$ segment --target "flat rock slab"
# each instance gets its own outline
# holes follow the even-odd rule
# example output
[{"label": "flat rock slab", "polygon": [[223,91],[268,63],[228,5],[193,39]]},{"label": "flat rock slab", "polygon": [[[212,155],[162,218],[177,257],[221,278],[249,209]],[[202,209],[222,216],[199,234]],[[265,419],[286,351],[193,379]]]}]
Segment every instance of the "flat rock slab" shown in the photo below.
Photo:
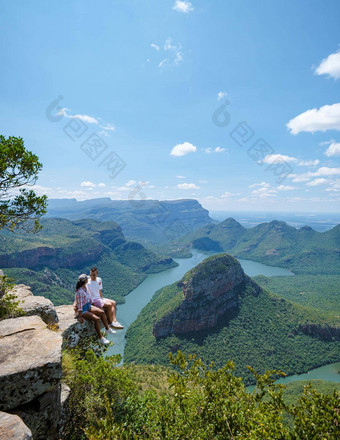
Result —
[{"label": "flat rock slab", "polygon": [[94,324],[86,320],[82,325],[74,316],[74,311],[72,305],[65,305],[61,306],[57,306],[56,310],[59,320],[58,324],[60,329],[62,333],[63,341],[63,346],[72,348],[76,346],[80,338],[86,338],[95,335]]},{"label": "flat rock slab", "polygon": [[20,302],[19,307],[24,310],[24,311],[27,316],[36,315],[40,316],[45,323],[50,324],[54,324],[58,322],[58,317],[54,306],[52,302],[48,299],[42,296],[33,296],[32,292],[30,287],[23,284],[19,284],[14,287],[10,292],[10,293],[15,295]]},{"label": "flat rock slab", "polygon": [[60,333],[48,329],[39,316],[30,316],[0,321],[0,410],[9,410],[31,401],[36,397],[52,389],[60,381],[62,373],[61,362],[61,355],[62,337]]},{"label": "flat rock slab", "polygon": [[15,415],[5,413],[0,411],[0,440],[33,440],[32,434],[28,427],[24,423],[21,418]]}]

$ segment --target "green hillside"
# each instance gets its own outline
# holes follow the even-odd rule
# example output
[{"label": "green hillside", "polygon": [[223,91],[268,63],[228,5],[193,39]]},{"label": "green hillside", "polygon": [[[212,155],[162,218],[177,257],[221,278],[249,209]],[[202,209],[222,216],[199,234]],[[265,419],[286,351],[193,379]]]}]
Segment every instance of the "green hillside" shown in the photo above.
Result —
[{"label": "green hillside", "polygon": [[223,250],[239,258],[249,259],[269,265],[287,267],[295,273],[317,274],[337,274],[340,270],[340,224],[327,232],[318,232],[307,226],[297,229],[280,221],[275,221],[260,224],[250,229],[245,228],[232,218],[229,218],[217,225],[211,225],[193,233],[190,238],[193,247],[202,250]]},{"label": "green hillside", "polygon": [[[291,303],[259,287],[246,276],[244,287],[239,297],[240,303],[238,308],[234,308],[225,314],[214,328],[203,330],[180,336],[172,334],[166,337],[157,339],[153,334],[154,323],[175,310],[182,301],[181,289],[177,283],[159,290],[148,305],[143,309],[137,319],[128,329],[125,353],[125,362],[131,362],[167,365],[167,354],[179,350],[185,353],[195,353],[207,363],[213,361],[220,367],[229,360],[233,360],[237,368],[236,373],[250,382],[251,376],[246,368],[249,364],[261,373],[268,369],[281,369],[287,374],[297,374],[327,363],[338,361],[340,356],[340,340],[334,340],[327,342],[320,338],[308,336],[301,331],[299,325],[317,323],[321,326],[332,325],[339,326],[339,318],[329,322],[328,318],[314,310]],[[183,277],[182,282],[190,279],[191,271]]]},{"label": "green hillside", "polygon": [[73,302],[75,285],[78,275],[83,272],[88,273],[92,266],[98,266],[100,275],[103,280],[104,294],[120,302],[124,302],[124,296],[137,286],[150,273],[158,272],[177,265],[171,258],[161,258],[138,243],[130,242],[126,240],[119,225],[111,221],[103,222],[88,219],[72,222],[65,219],[42,219],[43,229],[37,235],[15,234],[3,230],[0,234],[0,266],[6,274],[14,278],[16,283],[24,283],[30,285],[35,295],[42,295],[52,300],[55,305],[65,304]]},{"label": "green hillside", "polygon": [[336,316],[340,319],[340,275],[306,275],[302,274],[291,277],[273,277],[257,276],[253,278],[260,286],[292,302],[321,311],[332,316]]}]

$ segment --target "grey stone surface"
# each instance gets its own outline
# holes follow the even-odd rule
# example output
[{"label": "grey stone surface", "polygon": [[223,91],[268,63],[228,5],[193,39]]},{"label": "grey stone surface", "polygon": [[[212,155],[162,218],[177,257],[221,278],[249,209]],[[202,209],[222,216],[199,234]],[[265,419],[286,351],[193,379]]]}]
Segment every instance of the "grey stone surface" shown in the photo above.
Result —
[{"label": "grey stone surface", "polygon": [[59,319],[59,329],[61,330],[63,339],[63,347],[67,346],[72,348],[76,346],[80,338],[84,338],[92,336],[96,334],[94,328],[94,324],[86,319],[82,325],[74,316],[74,311],[72,305],[65,305],[56,307],[57,314]]},{"label": "grey stone surface", "polygon": [[32,434],[30,430],[18,416],[6,413],[0,411],[0,440],[33,440]]},{"label": "grey stone surface", "polygon": [[61,354],[62,338],[61,334],[48,329],[39,316],[28,316],[5,320],[0,322],[0,410],[9,410],[31,401],[40,395],[52,389],[61,381]]},{"label": "grey stone surface", "polygon": [[58,440],[63,408],[62,409],[61,392],[61,385],[60,383],[50,391],[49,391],[37,397],[32,401],[18,407],[11,411],[13,413],[20,417],[23,421],[31,430],[34,440]]},{"label": "grey stone surface", "polygon": [[52,302],[48,299],[42,296],[33,296],[32,292],[30,287],[22,284],[16,286],[9,292],[16,295],[18,300],[20,301],[19,306],[22,310],[23,309],[27,316],[35,315],[39,315],[45,323],[50,324],[54,324],[58,322],[58,317],[54,306]]},{"label": "grey stone surface", "polygon": [[10,292],[10,293],[16,295],[19,300],[21,300],[29,296],[33,296],[33,294],[30,287],[26,285],[22,284],[17,284]]}]

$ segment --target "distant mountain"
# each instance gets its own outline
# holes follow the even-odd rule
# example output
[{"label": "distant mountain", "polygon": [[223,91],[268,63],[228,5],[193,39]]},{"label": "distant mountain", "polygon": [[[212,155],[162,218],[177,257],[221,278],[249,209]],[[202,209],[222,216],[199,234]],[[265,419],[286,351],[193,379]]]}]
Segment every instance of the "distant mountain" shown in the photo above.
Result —
[{"label": "distant mountain", "polygon": [[223,250],[239,258],[250,259],[270,265],[286,267],[297,273],[316,273],[323,274],[339,273],[340,269],[340,224],[327,232],[318,232],[307,226],[297,229],[280,221],[275,221],[260,224],[250,229],[245,228],[232,218],[229,218],[217,225],[211,225],[193,233],[190,239],[194,248],[202,250]]},{"label": "distant mountain", "polygon": [[168,359],[167,353],[179,350],[186,353],[195,353],[208,363],[213,361],[219,368],[229,360],[235,360],[237,373],[250,380],[251,376],[245,366],[250,365],[260,372],[270,369],[280,369],[289,374],[297,373],[340,359],[340,328],[337,320],[332,323],[319,313],[291,303],[264,290],[244,273],[238,261],[229,255],[221,254],[207,259],[191,270],[178,282],[159,290],[127,331],[127,341],[124,357],[126,362],[161,364],[167,365]]},{"label": "distant mountain", "polygon": [[121,225],[124,235],[130,240],[135,240],[144,243],[158,244],[168,242],[177,242],[179,238],[209,223],[217,223],[209,217],[209,212],[200,205],[196,200],[188,199],[169,201],[147,200],[112,200],[108,198],[80,201],[73,199],[49,199],[47,217],[59,217],[66,218],[70,220],[77,220],[85,218],[89,218],[103,221],[112,220]]},{"label": "distant mountain", "polygon": [[58,218],[48,219],[44,218],[41,222],[43,229],[36,235],[12,233],[2,230],[0,234],[0,266],[6,273],[15,277],[16,283],[24,282],[32,286],[34,294],[41,294],[50,298],[57,304],[69,302],[73,299],[77,276],[82,272],[88,273],[91,266],[97,266],[103,279],[105,293],[121,302],[126,294],[134,288],[145,278],[148,273],[158,272],[177,265],[171,258],[161,258],[137,242],[131,242],[126,240],[119,225],[112,221],[101,222],[96,220],[88,219],[73,222],[65,219]]}]

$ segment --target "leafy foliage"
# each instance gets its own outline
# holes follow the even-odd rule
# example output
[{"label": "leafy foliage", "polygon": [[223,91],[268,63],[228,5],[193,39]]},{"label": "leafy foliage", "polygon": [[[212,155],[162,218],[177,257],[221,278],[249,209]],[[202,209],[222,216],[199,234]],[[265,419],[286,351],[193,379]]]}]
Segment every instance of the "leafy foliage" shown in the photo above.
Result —
[{"label": "leafy foliage", "polygon": [[[273,375],[283,374],[277,371],[268,371],[261,375],[249,367],[256,380],[256,386],[252,393],[248,391],[240,377],[235,376],[233,363],[229,362],[217,370],[214,364],[207,365],[195,355],[186,356],[179,351],[176,356],[169,356],[174,369],[168,378],[168,388],[159,393],[150,388],[142,389],[138,386],[139,377],[149,376],[149,383],[158,372],[146,367],[138,367],[138,374],[134,374],[135,366],[117,367],[114,358],[103,359],[90,352],[82,359],[69,352],[64,355],[64,367],[65,379],[71,388],[70,407],[72,412],[63,437],[68,439],[85,438],[92,440],[162,439],[227,440],[263,440],[315,440],[324,439],[335,440],[339,432],[340,414],[339,416],[340,392],[334,392],[325,395],[306,387],[305,394],[292,404],[286,404],[283,398],[283,391],[285,387],[274,383]],[[283,421],[285,416],[291,417],[292,422],[290,426]]]},{"label": "leafy foliage", "polygon": [[334,319],[335,314],[339,319],[340,311],[340,275],[296,275],[292,277],[272,277],[258,276],[253,278],[256,282],[264,288],[278,295],[295,303],[315,309],[321,312],[327,313],[329,319]]},{"label": "leafy foliage", "polygon": [[11,293],[11,289],[14,287],[14,283],[12,279],[5,275],[6,276],[0,276],[0,320],[16,317],[24,314],[23,310],[19,308],[20,301],[17,300],[17,296],[13,293]]},{"label": "leafy foliage", "polygon": [[[25,186],[32,185],[36,182],[38,173],[43,168],[36,155],[25,149],[23,139],[15,137],[10,137],[7,139],[2,135],[0,135],[0,229],[6,228],[12,231],[19,228],[24,229],[30,232],[37,232],[41,227],[39,223],[39,219],[46,211],[46,196],[37,196],[33,190],[28,190]],[[15,189],[19,189],[19,194],[12,195]]]}]

